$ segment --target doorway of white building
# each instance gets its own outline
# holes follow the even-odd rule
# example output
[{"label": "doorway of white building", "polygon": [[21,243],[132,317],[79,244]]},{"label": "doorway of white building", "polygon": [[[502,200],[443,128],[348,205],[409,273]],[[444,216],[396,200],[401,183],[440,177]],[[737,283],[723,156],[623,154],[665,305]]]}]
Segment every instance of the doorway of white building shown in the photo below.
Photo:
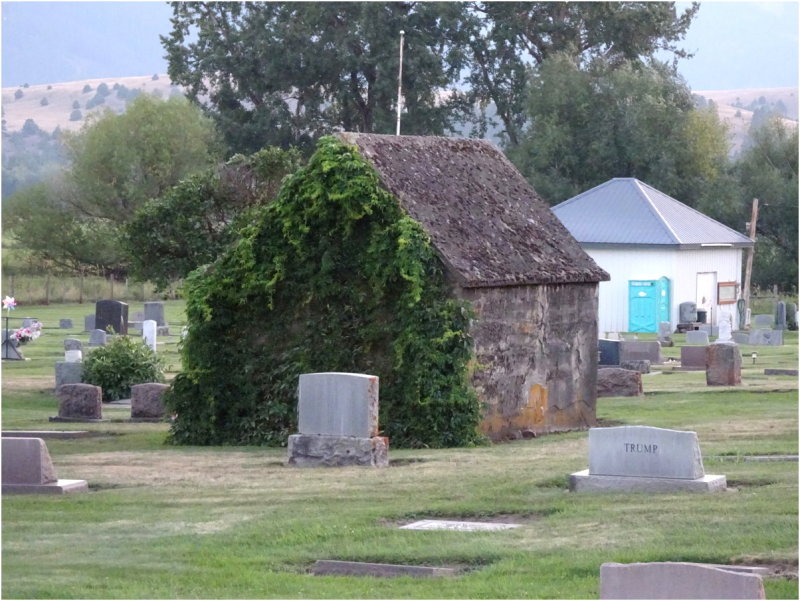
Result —
[{"label": "doorway of white building", "polygon": [[717,272],[703,272],[697,273],[696,302],[698,311],[705,311],[706,316],[705,323],[713,324],[716,317],[714,314],[714,307],[716,303],[717,277]]}]

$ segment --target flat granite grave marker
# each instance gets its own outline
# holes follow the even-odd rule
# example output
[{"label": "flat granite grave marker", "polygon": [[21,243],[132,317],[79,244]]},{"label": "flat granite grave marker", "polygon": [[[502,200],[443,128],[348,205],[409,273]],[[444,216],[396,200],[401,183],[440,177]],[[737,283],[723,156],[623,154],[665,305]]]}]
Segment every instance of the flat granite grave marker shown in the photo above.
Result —
[{"label": "flat granite grave marker", "polygon": [[362,374],[329,372],[324,373],[302,374],[299,379],[298,419],[300,434],[290,435],[288,443],[288,464],[295,466],[338,466],[357,465],[377,467],[388,466],[388,440],[378,436],[379,394],[379,380],[377,376]]},{"label": "flat granite grave marker", "polygon": [[114,333],[123,335],[127,335],[128,317],[128,304],[120,301],[112,300],[101,300],[96,302],[96,309],[95,313],[96,329],[106,331],[109,326]]},{"label": "flat granite grave marker", "polygon": [[696,433],[645,426],[622,426],[608,428],[593,428],[589,430],[589,469],[571,474],[569,478],[570,490],[579,492],[590,491],[623,491],[668,492],[683,490],[695,492],[710,492],[727,488],[725,475],[705,475]]},{"label": "flat granite grave marker", "polygon": [[497,531],[518,528],[520,524],[488,522],[476,522],[428,519],[414,522],[400,527],[400,529],[413,530],[436,530],[465,531],[469,532],[476,531]]},{"label": "flat granite grave marker", "polygon": [[418,578],[425,577],[436,577],[453,576],[457,573],[456,569],[430,566],[414,566],[404,565],[347,561],[329,560],[316,560],[313,569],[313,574],[318,576],[327,575],[365,576],[376,577],[395,577],[406,576]]},{"label": "flat granite grave marker", "polygon": [[607,563],[601,564],[600,577],[600,599],[750,599],[766,599],[763,583],[759,575],[738,570],[708,565],[683,562],[654,562],[629,564]]},{"label": "flat granite grave marker", "polygon": [[749,344],[755,346],[783,346],[783,330],[763,329],[755,329],[750,331]]},{"label": "flat granite grave marker", "polygon": [[2,494],[40,493],[49,494],[62,494],[72,492],[84,492],[89,490],[86,480],[72,480],[58,479],[44,440],[40,438],[4,437],[2,441]]}]

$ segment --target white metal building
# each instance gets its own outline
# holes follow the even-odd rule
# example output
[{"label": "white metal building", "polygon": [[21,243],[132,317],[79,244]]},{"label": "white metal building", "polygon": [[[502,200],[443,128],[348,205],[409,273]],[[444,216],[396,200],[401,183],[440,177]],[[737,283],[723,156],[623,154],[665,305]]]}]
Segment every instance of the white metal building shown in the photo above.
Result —
[{"label": "white metal building", "polygon": [[721,310],[731,313],[734,328],[739,327],[736,302],[741,296],[743,250],[754,245],[749,238],[634,178],[615,178],[553,207],[553,211],[596,263],[610,274],[611,280],[599,285],[599,329],[601,336],[606,332],[658,332],[658,322],[670,321],[673,331],[679,322],[678,311],[681,302],[696,301],[698,312],[704,312],[707,323],[716,324]]}]

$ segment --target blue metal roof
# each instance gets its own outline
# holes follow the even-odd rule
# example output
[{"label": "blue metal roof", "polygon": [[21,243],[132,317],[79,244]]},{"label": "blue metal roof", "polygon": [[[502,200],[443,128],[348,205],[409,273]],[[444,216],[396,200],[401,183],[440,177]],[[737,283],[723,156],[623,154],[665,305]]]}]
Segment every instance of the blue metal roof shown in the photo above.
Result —
[{"label": "blue metal roof", "polygon": [[635,178],[615,178],[551,208],[555,214],[582,245],[621,245],[695,247],[714,245],[741,247],[753,246],[753,242],[746,236],[724,225]]}]

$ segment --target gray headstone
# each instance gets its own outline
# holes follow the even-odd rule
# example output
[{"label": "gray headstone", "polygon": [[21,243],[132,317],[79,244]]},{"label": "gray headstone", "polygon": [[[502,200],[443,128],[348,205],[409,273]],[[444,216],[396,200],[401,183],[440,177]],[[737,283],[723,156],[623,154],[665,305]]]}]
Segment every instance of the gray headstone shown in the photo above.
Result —
[{"label": "gray headstone", "polygon": [[7,438],[3,436],[2,441],[2,494],[29,494],[34,493],[59,494],[88,491],[88,486],[86,480],[70,480],[58,479],[45,442],[41,438],[25,437],[19,437]]},{"label": "gray headstone", "polygon": [[107,334],[104,330],[96,329],[91,332],[89,341],[88,346],[92,347],[105,346],[107,342]]},{"label": "gray headstone", "polygon": [[163,398],[165,393],[169,388],[168,384],[154,383],[135,384],[131,388],[131,418],[145,418],[150,419],[163,418],[165,410]]},{"label": "gray headstone", "polygon": [[600,578],[600,599],[639,599],[643,600],[656,599],[765,599],[765,592],[760,575],[720,567],[682,562],[654,562],[629,564],[605,563],[601,565]]},{"label": "gray headstone", "polygon": [[145,315],[144,311],[137,311],[133,312],[129,319],[129,323],[134,322],[140,322],[144,321],[145,317]]},{"label": "gray headstone", "polygon": [[697,321],[697,307],[695,302],[685,302],[679,304],[679,319],[681,323],[691,323]]},{"label": "gray headstone", "polygon": [[619,349],[620,341],[616,340],[600,339],[598,344],[599,348],[599,365],[616,366],[620,364],[620,354]]},{"label": "gray headstone", "polygon": [[59,325],[60,329],[70,329],[73,327],[73,323],[71,319],[60,319],[59,321]]},{"label": "gray headstone", "polygon": [[741,384],[741,371],[742,359],[739,347],[734,343],[729,342],[725,343],[716,343],[706,347],[706,377],[707,385],[712,386],[718,385],[727,386],[735,386]]},{"label": "gray headstone", "polygon": [[146,320],[142,322],[142,334],[146,345],[155,352],[157,349],[157,325],[155,320]]},{"label": "gray headstone", "polygon": [[152,320],[156,321],[158,326],[166,326],[164,303],[159,301],[152,302],[144,302],[144,313],[143,320]]},{"label": "gray headstone", "polygon": [[96,309],[95,314],[96,324],[96,328],[105,331],[110,327],[115,334],[127,335],[128,313],[128,305],[120,301],[112,300],[102,300],[96,302]]},{"label": "gray headstone", "polygon": [[10,337],[6,339],[4,333],[4,339],[2,343],[2,359],[7,360],[23,360],[25,359],[19,347]]},{"label": "gray headstone", "polygon": [[750,334],[746,332],[734,332],[732,336],[733,336],[733,341],[737,344],[749,344],[750,338]]},{"label": "gray headstone", "polygon": [[82,350],[82,343],[79,339],[69,338],[64,339],[64,351],[75,350]]},{"label": "gray headstone", "polygon": [[660,322],[658,328],[658,334],[659,338],[667,339],[671,336],[672,332],[671,323],[669,322]]},{"label": "gray headstone", "polygon": [[83,366],[81,362],[64,361],[55,363],[55,387],[57,391],[59,387],[68,384],[76,384],[81,383]]},{"label": "gray headstone", "polygon": [[782,330],[787,330],[787,308],[786,303],[782,301],[778,301],[776,304],[775,319],[775,329]]},{"label": "gray headstone", "polygon": [[37,320],[34,318],[28,317],[26,317],[22,319],[22,327],[31,327]]},{"label": "gray headstone", "polygon": [[298,409],[300,434],[312,435],[316,434],[370,438],[378,435],[379,381],[377,376],[361,374],[328,372],[324,373],[302,374],[299,379],[299,398]]},{"label": "gray headstone", "polygon": [[786,313],[787,329],[794,331],[798,330],[797,311],[797,305],[794,303],[786,303]]},{"label": "gray headstone", "polygon": [[681,349],[681,367],[691,369],[705,369],[706,365],[706,346],[683,346]]},{"label": "gray headstone", "polygon": [[767,329],[771,329],[773,324],[773,315],[760,314],[752,317],[753,328],[761,329],[765,328]]},{"label": "gray headstone", "polygon": [[750,345],[759,346],[783,346],[783,330],[760,329],[750,330],[749,343]]},{"label": "gray headstone", "polygon": [[702,458],[696,433],[689,431],[681,431],[645,426],[621,426],[609,428],[590,428],[589,433],[589,474],[596,475],[665,478],[696,479],[704,476]]},{"label": "gray headstone", "polygon": [[705,346],[709,344],[709,336],[707,332],[699,330],[690,330],[686,332],[686,344],[692,344],[701,345]]},{"label": "gray headstone", "polygon": [[387,439],[383,437],[373,437],[369,438],[349,436],[315,435],[296,434],[288,436],[288,464],[297,467],[338,467],[349,466],[382,467],[388,466],[388,450]]},{"label": "gray headstone", "polygon": [[705,332],[710,336],[719,336],[719,330],[718,326],[709,324],[700,324],[698,327],[699,330]]},{"label": "gray headstone", "polygon": [[75,349],[73,350],[65,350],[64,362],[82,362],[82,351]]},{"label": "gray headstone", "polygon": [[721,343],[732,342],[732,315],[728,312],[721,312],[719,316],[719,329],[718,338],[714,343]]},{"label": "gray headstone", "polygon": [[100,387],[82,383],[60,385],[55,391],[59,401],[59,418],[98,419],[102,419],[102,391]]},{"label": "gray headstone", "polygon": [[84,317],[84,332],[90,332],[96,329],[95,325],[96,323],[95,315],[94,314],[88,315]]},{"label": "gray headstone", "polygon": [[661,346],[658,341],[620,341],[620,363],[627,361],[644,359],[650,361],[651,365],[662,365]]}]

